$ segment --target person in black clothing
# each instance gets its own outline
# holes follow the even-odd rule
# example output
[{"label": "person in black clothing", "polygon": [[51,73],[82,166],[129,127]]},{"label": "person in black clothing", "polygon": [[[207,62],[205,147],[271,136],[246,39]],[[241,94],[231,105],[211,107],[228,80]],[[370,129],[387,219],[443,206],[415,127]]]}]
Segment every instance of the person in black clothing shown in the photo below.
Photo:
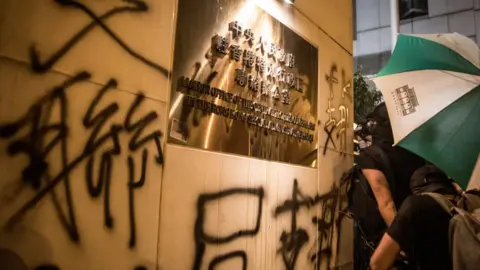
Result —
[{"label": "person in black clothing", "polygon": [[[400,147],[393,146],[394,139],[385,102],[376,107],[374,111],[367,117],[374,120],[374,125],[371,130],[372,140],[372,146],[362,149],[361,153],[356,162],[361,169],[371,188],[377,203],[381,215],[386,224],[390,225],[394,218],[396,211],[401,205],[404,199],[411,194],[409,186],[411,176],[415,170],[426,164],[424,160],[420,157]],[[388,160],[379,155],[378,151],[374,151],[376,146],[384,153]]]},{"label": "person in black clothing", "polygon": [[455,184],[442,172],[432,165],[426,165],[415,172],[412,178],[411,185],[411,189],[414,195],[409,196],[403,203],[398,212],[393,222],[380,242],[371,259],[370,264],[372,270],[389,270],[402,249],[409,257],[410,261],[417,265],[421,270],[448,270],[452,269],[452,265],[451,256],[449,250],[449,222],[451,217],[431,196],[421,194],[427,192],[442,194],[453,202],[458,194]]}]

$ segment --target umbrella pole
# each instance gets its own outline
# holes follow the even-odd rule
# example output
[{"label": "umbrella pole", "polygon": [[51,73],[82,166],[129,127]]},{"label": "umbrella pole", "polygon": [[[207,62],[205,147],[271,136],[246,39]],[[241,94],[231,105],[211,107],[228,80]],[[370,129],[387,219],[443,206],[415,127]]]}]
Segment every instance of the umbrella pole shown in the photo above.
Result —
[{"label": "umbrella pole", "polygon": [[397,41],[397,37],[399,32],[399,9],[398,0],[390,0],[390,4],[391,22],[391,34],[392,42],[391,51],[393,52],[395,45]]}]

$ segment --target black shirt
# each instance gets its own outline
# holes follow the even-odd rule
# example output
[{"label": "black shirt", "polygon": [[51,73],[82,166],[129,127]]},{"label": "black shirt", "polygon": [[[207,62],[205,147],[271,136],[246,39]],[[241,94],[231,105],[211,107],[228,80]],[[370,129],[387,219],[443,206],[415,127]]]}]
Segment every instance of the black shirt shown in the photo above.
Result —
[{"label": "black shirt", "polygon": [[[362,149],[361,153],[356,161],[361,169],[376,169],[382,171],[386,177],[391,187],[391,192],[397,208],[398,209],[405,198],[411,194],[410,187],[410,179],[414,171],[426,164],[425,163],[424,159],[400,147],[392,147],[390,143],[379,140],[374,140],[373,144],[377,147],[382,149],[384,153],[388,156],[390,166],[393,170],[392,174],[394,179],[388,179],[390,174],[386,171],[385,162],[376,152],[371,149],[372,146]],[[394,191],[392,188],[393,185]]]},{"label": "black shirt", "polygon": [[452,269],[452,265],[451,256],[449,250],[449,223],[451,216],[432,198],[426,195],[413,195],[405,199],[394,220],[391,226],[387,229],[387,233],[400,245],[401,249],[409,255],[418,265],[422,270],[448,270]]}]

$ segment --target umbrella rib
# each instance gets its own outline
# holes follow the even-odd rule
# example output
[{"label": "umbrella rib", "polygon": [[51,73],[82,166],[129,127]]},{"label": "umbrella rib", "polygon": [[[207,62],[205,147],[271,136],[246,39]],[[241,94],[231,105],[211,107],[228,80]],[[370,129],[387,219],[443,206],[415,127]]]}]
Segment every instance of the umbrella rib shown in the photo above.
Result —
[{"label": "umbrella rib", "polygon": [[[442,153],[445,148],[449,145],[451,141],[461,129],[466,123],[466,121],[463,121],[463,122],[460,126],[449,139],[447,143],[443,146],[441,151],[439,152]],[[477,102],[477,104],[471,108],[470,112],[467,115],[467,116],[470,115],[471,112],[478,106],[479,106],[480,103]]]},{"label": "umbrella rib", "polygon": [[437,70],[441,72],[457,78],[467,82],[469,82],[475,85],[479,85],[479,82],[477,82],[470,80],[464,78],[457,75],[452,72],[441,70]]}]

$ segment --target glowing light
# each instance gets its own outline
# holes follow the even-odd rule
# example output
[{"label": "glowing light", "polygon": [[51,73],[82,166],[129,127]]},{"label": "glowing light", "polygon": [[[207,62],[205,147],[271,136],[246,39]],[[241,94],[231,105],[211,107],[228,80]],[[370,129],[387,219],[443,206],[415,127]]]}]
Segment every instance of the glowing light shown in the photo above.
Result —
[{"label": "glowing light", "polygon": [[[211,113],[208,125],[207,130],[205,137],[204,148],[207,149],[208,149],[210,137],[211,129],[212,131],[213,122],[215,118],[216,115],[213,113]],[[231,69],[233,65],[231,64],[230,64],[227,69],[227,71],[221,80],[219,88],[222,89],[223,89],[224,86],[230,73]],[[215,105],[218,105],[219,99],[219,97],[217,97],[214,102]]]},{"label": "glowing light", "polygon": [[249,23],[252,18],[252,17],[256,15],[255,8],[255,3],[251,1],[247,1],[237,13],[234,17],[237,21],[243,25],[245,25]]},{"label": "glowing light", "polygon": [[180,93],[175,101],[172,106],[169,113],[169,118],[171,118],[182,100],[183,100],[184,94]]},{"label": "glowing light", "polygon": [[[209,139],[215,116],[215,114],[213,113],[211,113],[208,125],[207,130],[205,137],[204,148],[207,149],[208,149],[209,145]],[[218,96],[215,100],[214,104],[217,105],[218,105],[219,98]]]},{"label": "glowing light", "polygon": [[[258,16],[258,12],[255,11],[255,3],[249,0],[238,12],[234,17],[238,22],[247,27],[251,27],[252,22],[255,21],[256,17]],[[209,144],[211,131],[213,126],[214,118],[215,120],[216,115],[212,113],[209,120],[205,137],[204,148],[208,150]],[[223,89],[229,75],[233,66],[234,65],[230,64],[227,69],[220,83],[219,88]],[[218,106],[219,98],[218,96],[215,100],[214,104]],[[227,30],[229,29],[224,29]]]},{"label": "glowing light", "polygon": [[[257,13],[255,11],[255,3],[251,0],[246,2],[243,6],[234,16],[235,20],[239,21],[242,24],[247,24],[252,18],[252,16],[257,16]],[[173,103],[169,112],[169,118],[171,118],[181,103],[185,95],[180,93],[177,97],[175,101]],[[209,61],[204,61],[202,64],[201,68],[197,73],[197,74],[201,74],[203,70],[207,65]],[[221,32],[228,32],[228,26],[224,26],[223,28],[222,26]]]}]

